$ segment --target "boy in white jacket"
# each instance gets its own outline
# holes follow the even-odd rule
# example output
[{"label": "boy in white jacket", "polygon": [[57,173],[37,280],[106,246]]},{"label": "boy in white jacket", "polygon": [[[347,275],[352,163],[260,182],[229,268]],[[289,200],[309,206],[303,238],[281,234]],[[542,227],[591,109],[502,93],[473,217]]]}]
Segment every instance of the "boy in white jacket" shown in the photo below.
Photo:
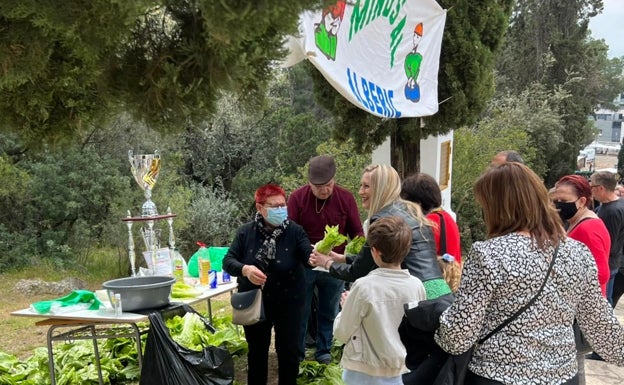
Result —
[{"label": "boy in white jacket", "polygon": [[346,385],[402,385],[401,374],[408,371],[404,363],[406,351],[399,337],[398,328],[404,313],[404,304],[426,299],[425,290],[420,280],[401,268],[401,264],[411,245],[412,239],[412,230],[401,217],[386,217],[376,220],[370,227],[367,234],[367,243],[371,248],[373,258],[378,267],[367,275],[355,281],[350,292],[343,293],[341,300],[342,310],[334,320],[334,338],[345,344],[341,364],[343,371],[343,379]]}]

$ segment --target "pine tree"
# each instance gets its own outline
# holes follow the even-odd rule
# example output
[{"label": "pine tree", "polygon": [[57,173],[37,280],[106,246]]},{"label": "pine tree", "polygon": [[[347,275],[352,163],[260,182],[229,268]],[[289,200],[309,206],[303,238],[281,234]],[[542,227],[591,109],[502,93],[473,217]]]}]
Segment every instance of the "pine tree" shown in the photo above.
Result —
[{"label": "pine tree", "polygon": [[298,16],[304,9],[312,8],[321,2],[310,0],[277,1],[149,0],[36,1],[4,0],[0,10],[0,126],[17,132],[32,143],[71,139],[81,136],[89,125],[105,123],[106,119],[120,111],[129,111],[155,128],[180,131],[188,119],[205,117],[213,112],[220,90],[235,91],[244,100],[261,106],[263,91],[274,60],[283,57],[282,43],[286,35],[296,32]]}]

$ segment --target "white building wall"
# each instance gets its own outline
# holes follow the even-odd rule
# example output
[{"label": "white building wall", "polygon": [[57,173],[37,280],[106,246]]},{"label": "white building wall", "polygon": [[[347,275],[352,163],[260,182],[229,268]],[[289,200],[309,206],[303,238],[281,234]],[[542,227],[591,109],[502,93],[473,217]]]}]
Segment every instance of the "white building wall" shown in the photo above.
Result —
[{"label": "white building wall", "polygon": [[[453,130],[447,134],[439,136],[431,136],[421,141],[420,146],[420,171],[430,175],[439,182],[440,171],[440,156],[441,144],[447,141],[451,140],[450,171],[450,179],[447,187],[442,190],[442,207],[455,218],[455,214],[451,209],[452,170],[452,161],[454,144],[453,139]],[[382,144],[373,151],[372,156],[372,164],[391,164],[391,157],[390,136]]]}]

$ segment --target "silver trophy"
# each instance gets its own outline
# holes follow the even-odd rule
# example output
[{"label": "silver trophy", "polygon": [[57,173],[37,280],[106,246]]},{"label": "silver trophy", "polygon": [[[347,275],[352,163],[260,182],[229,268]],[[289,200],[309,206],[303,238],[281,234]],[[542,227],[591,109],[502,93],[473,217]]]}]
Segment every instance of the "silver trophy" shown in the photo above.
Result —
[{"label": "silver trophy", "polygon": [[146,154],[134,155],[132,150],[128,150],[128,156],[131,167],[131,172],[139,186],[143,189],[146,200],[142,206],[141,215],[144,217],[157,216],[158,214],[156,206],[151,199],[151,191],[155,184],[159,174],[161,165],[160,159],[160,155],[156,149],[153,154]]}]

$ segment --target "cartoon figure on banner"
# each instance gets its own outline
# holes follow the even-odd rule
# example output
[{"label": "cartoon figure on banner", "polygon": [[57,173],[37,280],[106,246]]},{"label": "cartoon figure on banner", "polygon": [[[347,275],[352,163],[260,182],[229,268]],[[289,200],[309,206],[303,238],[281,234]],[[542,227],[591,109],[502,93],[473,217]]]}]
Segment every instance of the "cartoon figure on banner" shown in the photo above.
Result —
[{"label": "cartoon figure on banner", "polygon": [[413,37],[413,49],[405,58],[404,67],[406,75],[408,79],[405,88],[405,98],[415,103],[420,100],[420,88],[417,79],[419,74],[423,56],[417,51],[418,46],[423,34],[423,23],[418,23],[415,27]]},{"label": "cartoon figure on banner", "polygon": [[344,15],[346,5],[346,1],[340,0],[334,4],[326,8],[322,12],[321,22],[315,25],[315,43],[319,50],[330,60],[335,60],[336,56],[337,42],[337,34]]}]

